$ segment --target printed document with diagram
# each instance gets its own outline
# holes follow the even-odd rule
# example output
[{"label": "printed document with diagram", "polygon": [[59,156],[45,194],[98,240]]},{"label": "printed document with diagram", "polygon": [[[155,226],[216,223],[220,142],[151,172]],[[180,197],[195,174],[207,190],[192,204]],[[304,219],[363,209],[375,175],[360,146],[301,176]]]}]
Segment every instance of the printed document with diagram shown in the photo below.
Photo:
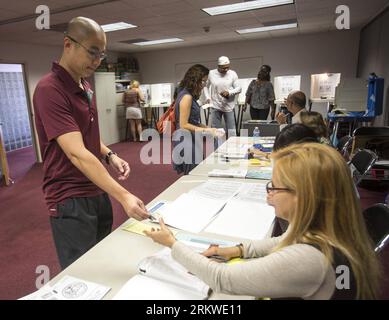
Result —
[{"label": "printed document with diagram", "polygon": [[238,238],[251,239],[263,239],[269,231],[275,217],[274,208],[266,203],[266,191],[265,184],[255,183],[243,185],[240,191],[234,198],[229,200],[227,204],[214,220],[207,227],[204,231],[206,232],[225,235]]},{"label": "printed document with diagram", "polygon": [[158,211],[167,225],[190,232],[197,233],[203,230],[233,196],[238,193],[242,184],[241,182],[228,181],[222,180],[210,180],[181,195],[174,201],[168,204]]},{"label": "printed document with diagram", "polygon": [[66,275],[55,284],[54,286],[46,285],[37,291],[20,299],[21,300],[100,300],[109,292],[110,288],[93,282],[87,281],[67,275]]},{"label": "printed document with diagram", "polygon": [[205,299],[209,296],[210,288],[202,281],[190,273],[182,266],[172,258],[170,249],[166,248],[156,254],[145,258],[139,263],[138,268],[139,274],[130,279],[115,296],[113,300],[201,300]]}]

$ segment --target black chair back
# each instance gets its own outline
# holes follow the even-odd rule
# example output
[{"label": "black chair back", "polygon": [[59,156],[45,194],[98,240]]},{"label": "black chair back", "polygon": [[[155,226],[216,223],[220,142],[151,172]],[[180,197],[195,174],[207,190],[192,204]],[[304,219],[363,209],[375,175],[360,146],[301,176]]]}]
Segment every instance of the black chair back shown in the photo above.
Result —
[{"label": "black chair back", "polygon": [[364,218],[368,232],[375,246],[375,251],[380,252],[389,242],[389,207],[383,203],[379,203],[372,206],[364,210],[363,213]]},{"label": "black chair back", "polygon": [[353,136],[385,136],[389,138],[389,127],[358,127],[360,128],[356,128],[353,133]]},{"label": "black chair back", "polygon": [[344,157],[348,159],[349,155],[349,151],[351,144],[353,138],[352,137],[347,135],[348,136],[345,136],[340,139],[339,140],[337,145],[336,148]]},{"label": "black chair back", "polygon": [[357,172],[355,173],[357,174],[353,174],[355,180],[355,184],[358,185],[374,164],[375,162],[378,158],[376,154],[370,150],[365,149],[363,150],[359,150],[355,153],[353,157],[349,163],[348,163],[352,170],[354,167]]}]

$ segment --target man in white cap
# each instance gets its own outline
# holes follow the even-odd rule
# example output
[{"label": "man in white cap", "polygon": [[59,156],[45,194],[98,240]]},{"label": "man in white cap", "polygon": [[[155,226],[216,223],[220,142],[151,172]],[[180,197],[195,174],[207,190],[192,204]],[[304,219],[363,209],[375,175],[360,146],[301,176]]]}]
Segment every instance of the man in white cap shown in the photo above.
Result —
[{"label": "man in white cap", "polygon": [[229,135],[236,135],[235,128],[234,109],[236,104],[235,101],[235,96],[241,92],[241,88],[238,83],[238,77],[236,72],[230,69],[230,62],[229,58],[225,56],[221,56],[218,60],[218,68],[210,71],[209,74],[207,83],[203,90],[208,103],[211,105],[211,127],[216,128],[222,128],[222,117],[224,117],[227,131]]}]

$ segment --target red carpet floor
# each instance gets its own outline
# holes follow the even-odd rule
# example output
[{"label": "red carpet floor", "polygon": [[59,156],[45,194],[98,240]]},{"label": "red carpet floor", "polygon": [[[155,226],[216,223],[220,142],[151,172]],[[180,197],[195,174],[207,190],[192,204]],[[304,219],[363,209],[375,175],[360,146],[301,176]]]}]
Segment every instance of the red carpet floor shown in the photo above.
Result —
[{"label": "red carpet floor", "polygon": [[[23,155],[17,158],[16,153],[10,162],[11,172],[16,183],[9,187],[0,187],[0,215],[1,219],[0,232],[0,299],[16,299],[29,293],[35,291],[36,268],[41,265],[49,266],[50,279],[60,272],[55,250],[52,240],[48,217],[41,190],[42,168],[40,164],[33,164],[34,155],[31,148],[30,152],[26,149]],[[132,171],[129,179],[122,183],[124,187],[147,203],[179,178],[170,165],[143,165],[139,158],[140,149],[145,144],[139,143],[119,143],[110,147],[130,163]],[[384,196],[383,192],[360,189],[362,204],[364,208],[378,202],[383,202]],[[114,216],[114,229],[127,219],[120,205],[113,200]],[[385,250],[382,257],[386,270],[389,270],[389,250]],[[389,299],[389,280],[384,285],[382,298]]]},{"label": "red carpet floor", "polygon": [[[12,160],[15,184],[8,187],[0,187],[0,216],[2,221],[0,228],[0,299],[16,299],[31,292],[35,291],[36,267],[44,264],[50,268],[50,279],[60,272],[54,245],[52,239],[47,211],[45,206],[41,189],[42,173],[42,166],[38,163],[27,169],[24,163],[15,163],[19,160],[15,156]],[[119,143],[110,147],[130,163],[131,171],[129,179],[121,183],[125,188],[143,200],[146,204],[179,178],[171,165],[145,165],[140,162],[139,153],[143,143]],[[113,200],[114,218],[114,230],[128,218],[119,204]],[[19,157],[20,162],[25,161],[25,157]]]}]

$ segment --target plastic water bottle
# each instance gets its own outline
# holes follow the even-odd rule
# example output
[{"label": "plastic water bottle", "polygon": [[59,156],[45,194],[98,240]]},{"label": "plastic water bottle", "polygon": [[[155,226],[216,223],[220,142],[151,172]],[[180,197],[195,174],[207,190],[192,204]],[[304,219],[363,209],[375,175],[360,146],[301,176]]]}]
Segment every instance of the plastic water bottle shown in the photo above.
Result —
[{"label": "plastic water bottle", "polygon": [[257,149],[260,149],[261,148],[260,139],[260,131],[258,127],[255,127],[253,131],[253,147]]}]

